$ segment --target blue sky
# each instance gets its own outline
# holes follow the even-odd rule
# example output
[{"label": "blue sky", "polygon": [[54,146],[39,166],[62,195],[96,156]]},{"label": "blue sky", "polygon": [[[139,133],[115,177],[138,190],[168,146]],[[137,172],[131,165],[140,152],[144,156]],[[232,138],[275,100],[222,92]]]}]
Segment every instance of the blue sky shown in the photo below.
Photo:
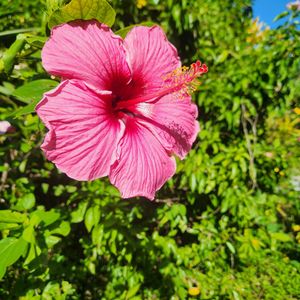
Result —
[{"label": "blue sky", "polygon": [[273,27],[277,27],[280,23],[279,21],[275,23],[273,21],[274,18],[279,14],[285,10],[286,10],[286,4],[290,2],[293,2],[295,0],[254,0],[254,4],[253,8],[254,12],[254,17],[259,17],[261,21],[265,22],[268,26]]}]

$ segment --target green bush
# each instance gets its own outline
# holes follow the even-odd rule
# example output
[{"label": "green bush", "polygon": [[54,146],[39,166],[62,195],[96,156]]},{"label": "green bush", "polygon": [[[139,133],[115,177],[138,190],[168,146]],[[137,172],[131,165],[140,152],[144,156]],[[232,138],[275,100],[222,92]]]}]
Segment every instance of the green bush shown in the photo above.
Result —
[{"label": "green bush", "polygon": [[[46,161],[39,148],[45,134],[43,126],[34,113],[23,115],[33,109],[26,105],[57,84],[41,69],[40,50],[45,39],[36,37],[35,33],[18,36],[17,51],[6,50],[11,42],[11,33],[1,35],[1,53],[0,120],[9,120],[16,129],[12,134],[0,135],[0,199],[0,228],[2,239],[0,243],[0,299],[197,299],[300,299],[299,248],[300,239],[299,198],[299,139],[300,57],[299,28],[296,22],[300,12],[289,11],[287,23],[275,29],[259,28],[259,22],[252,20],[251,1],[245,0],[183,0],[113,1],[112,5],[117,13],[114,30],[149,21],[162,25],[168,37],[177,48],[185,65],[199,59],[208,65],[209,71],[194,98],[199,108],[199,122],[202,129],[192,150],[186,159],[178,162],[177,173],[162,189],[154,202],[143,199],[120,199],[118,191],[105,179],[88,182],[77,182],[60,173],[51,162]],[[0,19],[0,31],[40,26],[40,32],[50,32],[42,21],[47,11],[39,1],[22,1],[22,7],[5,0],[1,5],[11,17],[11,23],[7,23],[6,17]],[[28,21],[24,27],[22,16]]]}]

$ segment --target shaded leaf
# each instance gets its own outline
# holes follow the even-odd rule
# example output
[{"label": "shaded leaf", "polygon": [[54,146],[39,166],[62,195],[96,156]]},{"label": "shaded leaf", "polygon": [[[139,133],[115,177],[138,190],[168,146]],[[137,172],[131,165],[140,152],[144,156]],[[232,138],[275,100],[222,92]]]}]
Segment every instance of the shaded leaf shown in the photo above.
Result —
[{"label": "shaded leaf", "polygon": [[108,2],[104,0],[72,0],[72,1],[60,9],[56,11],[51,15],[48,23],[50,28],[56,25],[68,22],[73,20],[80,19],[86,20],[95,19],[102,23],[104,23],[111,27],[114,23],[116,14],[114,10]]}]

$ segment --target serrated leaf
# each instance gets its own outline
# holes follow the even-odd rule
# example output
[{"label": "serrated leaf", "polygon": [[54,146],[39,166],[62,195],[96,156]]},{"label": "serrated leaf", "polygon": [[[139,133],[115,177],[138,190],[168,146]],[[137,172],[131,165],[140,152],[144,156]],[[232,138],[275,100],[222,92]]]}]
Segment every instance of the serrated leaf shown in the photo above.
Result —
[{"label": "serrated leaf", "polygon": [[54,26],[74,20],[79,19],[86,20],[95,19],[102,23],[104,23],[111,27],[114,23],[116,14],[114,10],[108,2],[104,0],[73,0],[63,7],[56,11],[51,14],[48,24],[50,29]]}]

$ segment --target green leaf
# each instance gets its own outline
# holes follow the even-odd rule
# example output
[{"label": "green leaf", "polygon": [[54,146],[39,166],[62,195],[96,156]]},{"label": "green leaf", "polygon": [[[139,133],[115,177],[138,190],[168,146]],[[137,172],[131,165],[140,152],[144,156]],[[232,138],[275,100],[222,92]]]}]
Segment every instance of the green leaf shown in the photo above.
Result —
[{"label": "green leaf", "polygon": [[89,233],[91,231],[92,227],[98,223],[100,219],[100,213],[99,206],[93,206],[89,208],[86,213],[84,222],[85,222],[86,227]]},{"label": "green leaf", "polygon": [[31,103],[25,106],[20,108],[21,109],[18,109],[8,116],[12,117],[16,117],[15,118],[32,113],[33,111],[34,113],[34,110],[38,102],[38,101],[35,103]]},{"label": "green leaf", "polygon": [[0,223],[0,231],[2,230],[9,229],[7,230],[11,229],[14,230],[12,229],[16,229],[20,227],[22,225],[15,223]]},{"label": "green leaf", "polygon": [[61,241],[61,237],[59,237],[52,235],[48,235],[50,236],[45,237],[45,241],[48,248],[51,248],[56,244]]},{"label": "green leaf", "polygon": [[88,205],[88,203],[87,201],[85,201],[80,202],[76,210],[72,211],[71,214],[71,222],[74,223],[78,223],[82,221],[83,221],[84,216]]},{"label": "green leaf", "polygon": [[124,299],[128,300],[126,299],[131,299],[132,297],[136,295],[136,293],[139,291],[140,285],[139,283],[138,285],[136,285],[129,289],[126,295],[126,298]]},{"label": "green leaf", "polygon": [[31,226],[26,227],[24,231],[23,232],[22,236],[24,240],[31,244],[35,244],[35,231],[33,225],[29,225]]},{"label": "green leaf", "polygon": [[26,215],[22,214],[18,212],[16,212],[9,210],[0,210],[0,222],[9,223],[23,223],[26,219]]},{"label": "green leaf", "polygon": [[0,279],[2,279],[5,274],[6,270],[6,267],[0,265]]},{"label": "green leaf", "polygon": [[32,81],[25,84],[15,89],[12,95],[18,99],[18,100],[28,104],[30,104],[34,102],[36,104],[42,97],[44,93],[56,87],[59,83],[56,81],[48,79],[40,79],[38,80]]},{"label": "green leaf", "polygon": [[27,194],[26,194],[19,200],[17,204],[14,208],[14,209],[19,210],[28,210],[35,206],[35,195],[33,193],[29,193]]},{"label": "green leaf", "polygon": [[289,15],[289,12],[287,11],[284,12],[278,15],[274,18],[273,22],[275,22]]},{"label": "green leaf", "polygon": [[234,252],[236,252],[234,247],[233,244],[227,241],[226,244],[229,250],[234,254],[236,253]]},{"label": "green leaf", "polygon": [[104,0],[72,0],[72,1],[60,9],[56,11],[51,15],[48,23],[50,28],[56,25],[68,22],[73,20],[80,19],[86,20],[95,19],[102,23],[104,23],[111,27],[114,23],[116,14],[114,10],[108,2]]},{"label": "green leaf", "polygon": [[116,34],[122,37],[123,38],[125,38],[129,31],[135,27],[138,26],[146,26],[151,27],[157,24],[153,23],[155,22],[150,22],[151,21],[147,22],[143,22],[138,24],[128,26],[121,29],[115,32],[115,34]]},{"label": "green leaf", "polygon": [[53,210],[48,211],[38,210],[36,211],[34,211],[31,215],[31,219],[36,218],[38,219],[37,223],[42,222],[43,222],[44,226],[48,226],[52,224],[59,219],[60,215],[59,213]]},{"label": "green leaf", "polygon": [[93,244],[98,246],[100,245],[103,238],[104,233],[103,226],[102,224],[98,224],[93,228],[92,235],[92,240]]},{"label": "green leaf", "polygon": [[[47,92],[48,90],[53,88],[57,86],[59,83],[55,81],[46,79],[40,79],[42,80],[37,80],[29,83],[17,89],[15,91],[13,94],[16,97],[21,101],[27,103],[31,100],[28,99],[34,100],[32,102],[27,105],[16,110],[8,116],[17,118],[23,115],[31,113],[35,111],[35,108],[39,101],[42,99],[43,93]],[[30,85],[29,87],[27,86]]]},{"label": "green leaf", "polygon": [[40,28],[38,27],[33,27],[31,28],[24,28],[9,30],[4,31],[0,32],[0,37],[3,36],[14,35],[22,33],[37,31],[40,31]]},{"label": "green leaf", "polygon": [[65,221],[64,221],[60,223],[58,227],[50,231],[51,236],[52,235],[55,234],[64,235],[62,236],[67,236],[69,234],[71,227],[70,229],[70,225],[69,222]]},{"label": "green leaf", "polygon": [[27,36],[26,41],[26,42],[32,46],[36,47],[37,48],[42,49],[46,41],[47,41],[47,37],[37,36]]},{"label": "green leaf", "polygon": [[30,244],[28,254],[27,252],[27,256],[24,262],[24,265],[27,265],[28,264],[38,256],[41,252],[42,251],[38,251],[39,249],[37,245],[35,244]]},{"label": "green leaf", "polygon": [[18,260],[21,255],[26,251],[27,247],[27,242],[22,238],[18,239],[12,238],[6,238],[0,241],[0,280],[3,276],[4,274],[3,272],[3,268],[5,271],[6,267],[7,267],[11,265]]},{"label": "green leaf", "polygon": [[[25,44],[25,42],[26,36],[22,34],[19,34],[16,39],[14,43],[11,45],[9,49],[5,51],[2,58],[3,66],[2,66],[7,74],[10,74],[14,66],[15,60],[18,53],[19,52],[22,50]],[[1,68],[0,70],[1,72]]]},{"label": "green leaf", "polygon": [[29,104],[16,110],[11,114],[8,116],[13,117],[15,117],[16,118],[21,116],[24,115],[31,113],[35,111],[35,108],[37,104],[39,101],[40,100],[36,100]]},{"label": "green leaf", "polygon": [[292,239],[288,234],[281,232],[275,232],[277,233],[272,233],[270,234],[272,238],[282,242],[288,242],[292,241]]}]

